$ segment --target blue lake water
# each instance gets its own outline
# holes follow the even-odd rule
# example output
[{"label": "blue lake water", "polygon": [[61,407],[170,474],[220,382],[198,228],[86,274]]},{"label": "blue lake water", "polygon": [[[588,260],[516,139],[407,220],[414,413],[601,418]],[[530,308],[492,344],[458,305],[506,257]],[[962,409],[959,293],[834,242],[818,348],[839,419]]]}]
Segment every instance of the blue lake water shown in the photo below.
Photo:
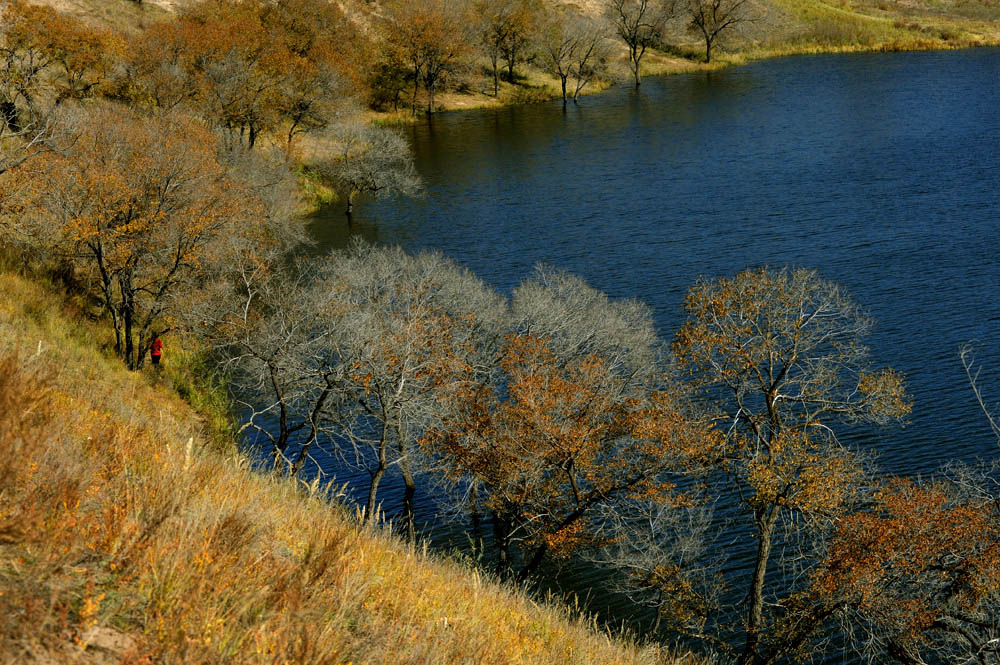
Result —
[{"label": "blue lake water", "polygon": [[[1000,49],[962,51],[796,57],[756,63],[715,73],[645,79],[640,91],[624,87],[584,99],[564,112],[559,102],[493,111],[440,114],[427,123],[406,129],[427,191],[423,198],[361,202],[349,229],[339,206],[317,214],[311,228],[324,247],[342,246],[352,234],[414,250],[437,248],[507,294],[539,261],[569,269],[613,297],[642,299],[652,307],[661,335],[669,341],[681,323],[681,298],[699,276],[720,277],[756,265],[811,267],[838,283],[877,319],[870,345],[875,362],[904,371],[915,404],[906,428],[852,434],[854,444],[878,451],[883,467],[898,474],[930,471],[946,460],[996,456],[1000,450],[975,402],[957,354],[960,344],[975,341],[987,399],[1000,400]],[[393,501],[390,481],[385,503]]]}]

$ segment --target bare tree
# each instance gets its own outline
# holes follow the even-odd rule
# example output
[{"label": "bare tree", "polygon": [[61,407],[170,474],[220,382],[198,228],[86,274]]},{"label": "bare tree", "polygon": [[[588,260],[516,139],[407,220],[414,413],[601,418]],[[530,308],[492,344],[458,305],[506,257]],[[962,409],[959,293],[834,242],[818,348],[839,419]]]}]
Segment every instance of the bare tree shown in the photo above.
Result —
[{"label": "bare tree", "polygon": [[227,177],[249,193],[262,222],[258,233],[252,232],[229,237],[230,241],[239,247],[238,251],[245,251],[242,245],[248,242],[262,253],[266,251],[285,251],[309,242],[309,238],[301,222],[298,211],[300,193],[296,176],[291,170],[285,152],[277,148],[249,150],[247,147],[220,141],[217,147],[216,159],[225,169]]},{"label": "bare tree", "polygon": [[964,344],[960,349],[959,353],[961,361],[976,399],[990,426],[991,430],[1000,444],[1000,424],[997,422],[994,409],[990,408],[986,403],[979,384],[979,379],[981,367],[976,367],[975,350],[972,344]]},{"label": "bare tree", "polygon": [[344,100],[347,87],[341,75],[327,62],[313,62],[306,59],[283,81],[276,104],[278,111],[288,124],[286,151],[291,151],[293,140],[298,136],[326,128],[344,108]]},{"label": "bare tree", "polygon": [[529,49],[540,9],[537,2],[530,0],[514,0],[505,36],[499,43],[499,48],[507,69],[508,83],[516,83],[515,70],[518,62],[524,59],[525,54]]},{"label": "bare tree", "polygon": [[667,5],[661,0],[608,0],[608,12],[616,33],[629,49],[629,67],[633,74],[636,87],[640,87],[641,79],[640,67],[642,59],[649,48],[658,44],[662,38],[664,27],[673,12],[673,4]]},{"label": "bare tree", "polygon": [[594,22],[582,17],[570,17],[560,13],[551,12],[538,31],[537,41],[544,69],[560,79],[563,104],[565,108],[569,95],[568,82],[571,77],[575,79],[575,87],[572,92],[572,96],[575,101],[585,86],[601,73],[606,59],[603,30]]},{"label": "bare tree", "polygon": [[420,190],[420,179],[415,170],[408,142],[395,131],[366,124],[360,121],[339,124],[332,129],[332,136],[339,148],[337,154],[318,162],[316,168],[325,177],[339,184],[346,194],[346,211],[349,216],[358,195],[365,194],[377,197],[396,195],[414,195]]},{"label": "bare tree", "polygon": [[[230,380],[243,423],[238,431],[252,430],[270,442],[275,461],[287,471],[298,472],[321,435],[333,436],[323,417],[326,409],[335,408],[338,395],[336,378],[321,352],[328,332],[323,325],[311,295],[318,270],[316,262],[300,262],[294,266],[281,266],[281,254],[246,247],[234,254],[208,290],[186,309],[187,318],[219,358],[222,369]],[[300,443],[296,458],[289,457],[291,443]]]},{"label": "bare tree", "polygon": [[[53,140],[56,136],[55,126],[51,117],[37,118],[22,124],[20,120],[15,120],[13,116],[7,120],[12,124],[5,124],[4,120],[0,118],[0,179],[7,172],[20,166],[34,156],[51,147]],[[11,194],[12,187],[8,186],[0,196],[0,202],[7,195]]]},{"label": "bare tree", "polygon": [[474,15],[477,21],[479,43],[490,63],[493,81],[494,95],[498,97],[500,77],[500,70],[499,65],[503,52],[504,44],[508,40],[515,18],[518,0],[477,0],[472,4]]},{"label": "bare tree", "polygon": [[368,520],[376,517],[379,485],[387,470],[398,465],[404,480],[403,518],[410,537],[414,536],[413,500],[420,448],[415,444],[441,416],[444,400],[440,398],[473,371],[471,338],[480,333],[484,322],[503,306],[499,297],[470,273],[436,253],[409,256],[399,249],[358,245],[330,256],[317,288],[319,294],[314,298],[329,333],[327,340],[327,363],[339,369],[340,408],[328,412],[328,418],[338,426],[338,438],[354,447],[354,462],[367,470],[371,478],[365,510]]},{"label": "bare tree", "polygon": [[686,7],[690,21],[689,28],[693,31],[699,33],[705,42],[705,59],[706,63],[710,62],[713,47],[719,37],[749,19],[746,12],[746,7],[748,0],[689,0]]},{"label": "bare tree", "polygon": [[718,648],[725,649],[716,630],[725,584],[721,571],[726,562],[727,543],[722,542],[721,534],[725,532],[726,525],[715,520],[709,500],[694,493],[695,500],[680,506],[640,499],[620,502],[608,508],[599,521],[602,545],[597,552],[597,562],[617,569],[623,574],[616,584],[616,590],[630,598],[634,604],[652,609],[657,617],[648,631],[653,640],[665,629],[701,640]]},{"label": "bare tree", "polygon": [[584,88],[596,79],[600,79],[607,75],[610,52],[604,29],[598,23],[583,18],[574,27],[579,37],[579,46],[576,51],[571,67],[571,72],[575,81],[573,96],[574,102],[578,99]]},{"label": "bare tree", "polygon": [[539,31],[538,44],[541,55],[543,69],[560,78],[563,106],[566,107],[568,97],[567,82],[572,72],[572,68],[579,45],[579,41],[576,34],[567,29],[564,16],[557,13],[551,13],[546,19]]}]

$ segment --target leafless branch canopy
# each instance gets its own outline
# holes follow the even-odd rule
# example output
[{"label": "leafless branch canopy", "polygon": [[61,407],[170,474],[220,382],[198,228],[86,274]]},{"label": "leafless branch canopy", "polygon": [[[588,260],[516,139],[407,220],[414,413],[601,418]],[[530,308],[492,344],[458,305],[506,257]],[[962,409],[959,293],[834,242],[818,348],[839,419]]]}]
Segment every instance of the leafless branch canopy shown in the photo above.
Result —
[{"label": "leafless branch canopy", "polygon": [[960,349],[959,355],[971,387],[978,403],[986,418],[995,437],[1000,445],[1000,424],[996,421],[995,417],[996,407],[991,408],[987,405],[983,396],[979,382],[979,376],[981,371],[981,367],[976,367],[974,347],[970,344],[965,344]]}]

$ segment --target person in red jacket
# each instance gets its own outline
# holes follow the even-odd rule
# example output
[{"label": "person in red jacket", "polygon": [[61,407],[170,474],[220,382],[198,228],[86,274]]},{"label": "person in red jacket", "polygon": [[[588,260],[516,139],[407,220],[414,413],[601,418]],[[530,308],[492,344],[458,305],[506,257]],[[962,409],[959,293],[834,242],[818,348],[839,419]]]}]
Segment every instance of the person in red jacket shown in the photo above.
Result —
[{"label": "person in red jacket", "polygon": [[162,354],[163,343],[159,336],[154,332],[150,350],[152,363],[155,366],[159,366]]}]

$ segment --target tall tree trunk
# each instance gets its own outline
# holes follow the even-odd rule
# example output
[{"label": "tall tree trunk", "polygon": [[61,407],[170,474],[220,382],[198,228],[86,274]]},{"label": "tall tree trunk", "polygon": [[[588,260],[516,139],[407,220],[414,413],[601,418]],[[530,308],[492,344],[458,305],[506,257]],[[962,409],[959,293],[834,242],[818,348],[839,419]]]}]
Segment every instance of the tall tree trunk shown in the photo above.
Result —
[{"label": "tall tree trunk", "polygon": [[408,447],[401,423],[401,415],[398,409],[394,417],[394,425],[397,441],[397,446],[400,456],[400,468],[404,481],[403,512],[402,512],[408,540],[411,543],[415,542],[415,527],[413,511],[413,500],[415,493],[415,484]]},{"label": "tall tree trunk", "polygon": [[133,337],[134,305],[134,298],[127,273],[122,273],[119,277],[119,288],[121,300],[121,315],[123,327],[124,355],[124,359],[127,367],[131,370],[135,370],[135,353]]},{"label": "tall tree trunk", "polygon": [[759,510],[755,518],[758,530],[758,547],[752,581],[748,596],[748,609],[746,625],[746,639],[744,649],[738,661],[738,665],[749,665],[757,661],[759,657],[758,651],[763,627],[763,601],[765,577],[772,544],[772,539],[778,513],[778,507],[771,505]]},{"label": "tall tree trunk", "polygon": [[414,83],[413,96],[411,108],[413,116],[416,116],[417,101],[417,97],[420,78],[419,74],[420,70],[420,66],[414,66]]},{"label": "tall tree trunk", "polygon": [[492,519],[494,539],[498,554],[497,565],[497,573],[501,578],[505,578],[509,575],[511,567],[510,552],[510,524],[502,517],[494,511],[492,515]]},{"label": "tall tree trunk", "polygon": [[662,607],[664,596],[662,589],[658,594],[656,605],[656,616],[655,621],[649,631],[648,636],[649,639],[653,640],[659,631],[661,625],[663,613],[662,612]]},{"label": "tall tree trunk", "polygon": [[471,531],[477,544],[482,540],[482,527],[478,501],[478,484],[473,480],[469,493],[469,511],[471,523]]},{"label": "tall tree trunk", "polygon": [[102,296],[105,310],[111,316],[115,337],[114,351],[117,356],[122,357],[123,350],[122,334],[119,313],[114,304],[113,292],[114,286],[114,281],[105,264],[103,246],[98,242],[88,243],[98,266],[101,278]]},{"label": "tall tree trunk", "polygon": [[518,576],[518,581],[524,581],[536,571],[543,560],[548,549],[547,545],[543,543],[537,547],[529,561],[521,571]]},{"label": "tall tree trunk", "polygon": [[640,63],[645,51],[645,46],[643,46],[638,43],[628,45],[630,46],[630,63],[634,75],[635,87],[639,89],[641,82]]},{"label": "tall tree trunk", "polygon": [[317,442],[319,433],[318,424],[319,420],[326,401],[331,393],[332,389],[329,378],[327,378],[327,386],[317,399],[309,418],[310,432],[309,436],[299,453],[296,460],[291,469],[292,475],[296,475],[301,469],[304,464],[310,449]]},{"label": "tall tree trunk", "polygon": [[278,380],[277,372],[273,364],[268,363],[268,367],[273,391],[278,403],[279,411],[279,427],[278,440],[274,443],[275,449],[275,466],[280,461],[285,460],[284,453],[288,445],[290,435],[288,421],[288,408],[283,396],[283,391]]},{"label": "tall tree trunk", "polygon": [[499,83],[499,75],[498,60],[495,55],[491,57],[492,70],[494,86],[494,97],[498,97]]},{"label": "tall tree trunk", "polygon": [[378,448],[378,463],[375,471],[371,473],[371,482],[368,494],[366,509],[365,521],[369,524],[373,522],[377,508],[376,499],[378,487],[387,467],[387,452],[386,429],[384,424]]},{"label": "tall tree trunk", "polygon": [[380,462],[372,476],[371,484],[369,489],[366,510],[365,521],[370,524],[374,518],[376,510],[376,497],[378,488],[385,471],[384,459],[384,455],[380,455]]},{"label": "tall tree trunk", "polygon": [[412,543],[415,542],[415,522],[413,510],[413,501],[415,493],[415,483],[411,467],[409,456],[402,442],[400,448],[401,459],[400,466],[405,485],[403,500],[403,515],[408,541]]}]

